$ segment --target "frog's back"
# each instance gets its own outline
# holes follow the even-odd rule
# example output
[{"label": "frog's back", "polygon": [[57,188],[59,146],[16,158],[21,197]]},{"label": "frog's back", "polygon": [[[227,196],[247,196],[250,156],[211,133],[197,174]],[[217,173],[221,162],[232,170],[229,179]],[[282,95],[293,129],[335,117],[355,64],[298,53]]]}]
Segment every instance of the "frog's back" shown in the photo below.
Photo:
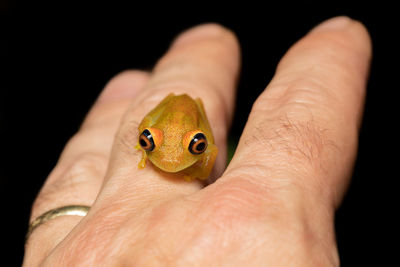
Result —
[{"label": "frog's back", "polygon": [[192,98],[186,94],[181,94],[183,95],[172,96],[168,104],[167,104],[164,112],[169,112],[167,113],[174,112],[184,112],[185,114],[192,115],[197,115],[198,110],[197,105],[193,98]]},{"label": "frog's back", "polygon": [[198,107],[195,101],[189,96],[185,94],[180,95],[173,95],[166,104],[163,113],[160,117],[159,124],[168,124],[184,126],[185,125],[188,127],[198,127],[199,121],[199,112]]}]

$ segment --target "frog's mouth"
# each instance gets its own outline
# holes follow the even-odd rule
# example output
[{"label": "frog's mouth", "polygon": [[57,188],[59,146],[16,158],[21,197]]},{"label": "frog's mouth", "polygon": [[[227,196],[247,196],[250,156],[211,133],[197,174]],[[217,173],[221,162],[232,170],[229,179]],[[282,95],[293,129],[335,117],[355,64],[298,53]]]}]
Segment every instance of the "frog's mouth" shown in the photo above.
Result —
[{"label": "frog's mouth", "polygon": [[183,170],[191,166],[196,163],[196,161],[198,160],[194,159],[191,161],[185,162],[185,164],[182,163],[181,160],[172,158],[165,158],[158,162],[157,163],[152,161],[153,164],[160,169],[166,172],[175,173]]}]

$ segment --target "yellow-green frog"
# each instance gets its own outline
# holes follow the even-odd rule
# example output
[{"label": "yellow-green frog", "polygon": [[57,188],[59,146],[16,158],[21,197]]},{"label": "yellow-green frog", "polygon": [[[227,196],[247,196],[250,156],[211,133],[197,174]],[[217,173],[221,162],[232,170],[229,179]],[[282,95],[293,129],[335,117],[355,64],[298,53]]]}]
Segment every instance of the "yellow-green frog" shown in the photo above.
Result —
[{"label": "yellow-green frog", "polygon": [[184,179],[190,181],[195,178],[203,180],[207,179],[213,167],[218,152],[218,148],[214,143],[214,139],[204,108],[203,104],[200,98],[194,99],[185,94],[179,95],[170,94],[158,104],[158,105],[145,116],[139,126],[139,136],[136,148],[143,152],[141,161],[138,166],[141,169],[145,167],[147,158],[158,168],[166,172],[182,174]]}]

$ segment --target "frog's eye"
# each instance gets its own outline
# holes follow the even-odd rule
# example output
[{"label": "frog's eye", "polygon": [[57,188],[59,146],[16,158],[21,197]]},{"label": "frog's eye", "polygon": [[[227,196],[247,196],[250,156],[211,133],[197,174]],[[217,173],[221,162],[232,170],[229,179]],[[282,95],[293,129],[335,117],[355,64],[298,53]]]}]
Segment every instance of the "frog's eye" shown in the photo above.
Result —
[{"label": "frog's eye", "polygon": [[139,137],[139,143],[142,148],[146,151],[152,151],[155,147],[155,145],[154,140],[152,135],[148,129],[145,129]]},{"label": "frog's eye", "polygon": [[195,134],[190,142],[189,147],[189,149],[190,153],[195,154],[200,154],[204,152],[207,148],[208,143],[207,142],[206,136],[202,133],[199,133]]}]

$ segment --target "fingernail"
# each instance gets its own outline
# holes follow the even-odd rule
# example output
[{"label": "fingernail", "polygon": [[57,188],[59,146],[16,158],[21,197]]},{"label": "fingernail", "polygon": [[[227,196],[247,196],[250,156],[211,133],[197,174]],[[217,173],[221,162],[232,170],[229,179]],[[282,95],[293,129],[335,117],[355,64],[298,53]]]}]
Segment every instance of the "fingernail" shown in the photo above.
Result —
[{"label": "fingernail", "polygon": [[327,31],[334,30],[338,30],[346,28],[352,21],[352,19],[346,16],[338,16],[340,17],[335,17],[327,20],[323,22],[317,26],[313,29],[310,31],[313,32]]}]

